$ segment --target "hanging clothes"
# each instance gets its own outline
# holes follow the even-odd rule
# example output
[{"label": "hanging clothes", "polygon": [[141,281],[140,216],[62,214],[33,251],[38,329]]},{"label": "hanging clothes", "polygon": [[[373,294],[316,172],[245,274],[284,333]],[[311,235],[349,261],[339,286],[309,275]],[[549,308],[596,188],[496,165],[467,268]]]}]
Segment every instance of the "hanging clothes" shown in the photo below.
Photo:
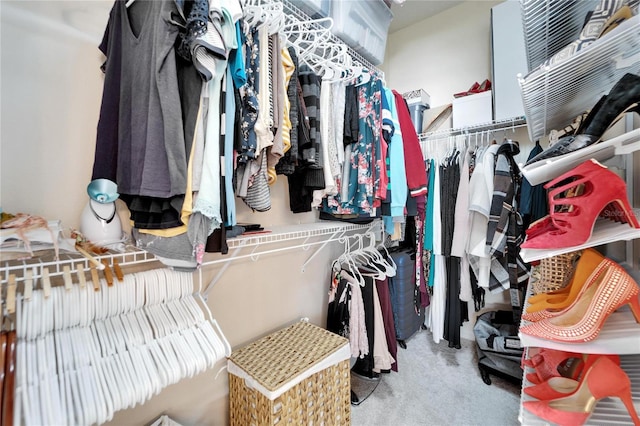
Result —
[{"label": "hanging clothes", "polygon": [[282,53],[287,79],[287,96],[289,108],[288,113],[289,123],[289,141],[290,147],[285,153],[276,166],[277,173],[288,176],[294,173],[297,164],[298,154],[298,136],[299,116],[299,105],[297,88],[298,84],[298,59],[293,47],[284,48]]},{"label": "hanging clothes", "polygon": [[510,289],[511,302],[514,318],[519,323],[524,301],[524,294],[529,276],[528,269],[520,257],[519,252],[524,233],[521,217],[517,210],[518,198],[520,181],[519,176],[519,170],[514,158],[519,152],[519,146],[517,142],[506,139],[500,146],[497,153],[494,181],[494,189],[491,207],[491,214],[487,229],[486,243],[488,250],[492,257],[490,282],[489,289],[492,290],[500,287],[504,290]]},{"label": "hanging clothes", "polygon": [[387,88],[383,88],[384,96],[383,101],[385,116],[383,120],[384,126],[389,135],[387,167],[387,173],[388,181],[387,192],[383,206],[388,203],[388,215],[384,216],[385,232],[391,235],[395,234],[395,224],[404,222],[404,218],[406,203],[409,191],[408,190],[404,143],[402,129],[400,125],[395,98],[392,91]]},{"label": "hanging clothes", "polygon": [[[547,215],[549,210],[548,203],[547,194],[543,184],[532,186],[528,180],[523,176],[522,181],[519,211],[522,216],[524,229],[528,228],[530,224],[538,220]],[[538,140],[533,148],[530,152],[527,161],[529,161],[543,151],[543,150]]]},{"label": "hanging clothes", "polygon": [[396,362],[390,352],[387,344],[385,332],[385,324],[383,314],[376,283],[372,286],[373,292],[373,304],[374,326],[374,345],[373,349],[374,361],[373,372],[377,373],[390,371],[392,366]]},{"label": "hanging clothes", "polygon": [[433,197],[434,201],[433,208],[435,213],[433,220],[433,253],[431,259],[431,269],[430,273],[434,275],[433,282],[433,294],[430,300],[430,324],[434,342],[438,343],[444,337],[444,329],[446,302],[446,264],[442,246],[442,234],[441,211],[440,176],[439,167],[434,165],[434,188]]},{"label": "hanging clothes", "polygon": [[435,275],[435,269],[432,260],[433,260],[434,242],[435,237],[434,232],[435,225],[434,220],[436,214],[435,205],[435,178],[437,166],[434,159],[430,159],[428,162],[428,171],[429,175],[428,180],[428,190],[424,228],[424,249],[426,254],[426,258],[423,264],[426,268],[424,272],[426,277],[428,277],[428,285],[429,289],[433,290]]},{"label": "hanging clothes", "polygon": [[397,356],[397,344],[395,326],[390,296],[388,279],[385,278],[381,280],[376,280],[376,286],[382,312],[386,340],[389,353],[394,360],[394,361],[391,365],[391,371],[398,371]]},{"label": "hanging clothes", "polygon": [[182,10],[173,2],[136,2],[128,9],[122,1],[114,2],[100,48],[106,58],[102,68],[105,73],[105,81],[97,134],[95,156],[92,179],[105,178],[117,183],[120,197],[129,208],[135,227],[151,229],[165,229],[181,225],[180,212],[186,188],[187,150],[178,77],[175,44],[180,30],[186,27],[186,21]]},{"label": "hanging clothes", "polygon": [[468,252],[469,261],[480,287],[489,288],[490,270],[490,255],[486,246],[487,229],[490,215],[491,201],[493,194],[493,177],[495,165],[495,157],[500,145],[490,145],[483,153],[476,156],[476,161],[469,185],[470,198],[469,207],[471,219]]},{"label": "hanging clothes", "polygon": [[340,271],[334,271],[331,282],[327,315],[327,330],[346,338],[350,338],[350,317],[351,295],[350,284],[348,280],[341,275]]},{"label": "hanging clothes", "polygon": [[421,196],[427,194],[427,182],[423,158],[418,137],[407,105],[402,95],[393,90],[397,111],[398,119],[402,132],[404,155],[405,167],[408,187],[411,197]]},{"label": "hanging clothes", "polygon": [[351,356],[355,358],[361,358],[369,355],[371,346],[370,347],[369,335],[367,332],[367,323],[362,288],[360,282],[351,275],[347,271],[343,270],[340,275],[349,283],[351,291],[351,298],[349,308],[350,315],[349,318],[349,337],[351,352]]},{"label": "hanging clothes", "polygon": [[360,355],[352,369],[356,373],[369,378],[374,377],[374,350],[375,328],[374,297],[374,287],[373,278],[368,276],[363,276],[364,284],[360,289],[362,293],[362,298],[364,310],[364,316],[367,340],[368,342],[368,352]]},{"label": "hanging clothes", "polygon": [[472,300],[472,293],[469,272],[469,264],[466,250],[468,243],[470,223],[469,212],[469,179],[470,175],[469,166],[474,153],[470,150],[466,150],[464,156],[460,173],[459,185],[457,191],[454,216],[454,229],[451,248],[451,255],[460,258],[460,301],[468,302]]},{"label": "hanging clothes", "polygon": [[441,204],[442,238],[442,249],[446,264],[446,301],[443,336],[449,343],[449,347],[461,349],[460,336],[460,331],[465,313],[466,304],[460,301],[460,262],[458,258],[451,256],[451,249],[454,231],[454,223],[455,217],[449,213],[455,211],[457,194],[460,178],[459,158],[460,152],[456,150],[453,154],[446,158],[440,166],[441,186]]},{"label": "hanging clothes", "polygon": [[373,206],[375,160],[372,154],[376,139],[380,139],[381,119],[381,95],[382,85],[380,80],[374,78],[358,87],[358,105],[359,117],[358,126],[359,138],[352,151],[350,160],[352,171],[349,177],[348,188],[348,198],[342,202],[352,207],[354,214],[371,214]]}]

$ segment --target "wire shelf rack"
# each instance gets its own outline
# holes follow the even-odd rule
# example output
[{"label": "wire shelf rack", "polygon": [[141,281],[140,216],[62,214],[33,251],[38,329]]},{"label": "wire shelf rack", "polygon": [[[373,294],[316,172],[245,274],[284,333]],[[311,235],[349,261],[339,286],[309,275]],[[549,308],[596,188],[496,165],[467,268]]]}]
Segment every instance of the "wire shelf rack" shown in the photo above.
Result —
[{"label": "wire shelf rack", "polygon": [[618,80],[626,73],[640,74],[640,14],[622,23],[609,33],[586,48],[578,52],[566,60],[545,68],[538,68],[519,80],[531,140],[539,140],[554,129],[562,129],[579,115],[590,109],[602,95],[606,95]]},{"label": "wire shelf rack", "polygon": [[527,56],[529,70],[533,70],[567,45],[578,38],[588,12],[594,9],[598,4],[599,0],[521,0],[521,9]]}]

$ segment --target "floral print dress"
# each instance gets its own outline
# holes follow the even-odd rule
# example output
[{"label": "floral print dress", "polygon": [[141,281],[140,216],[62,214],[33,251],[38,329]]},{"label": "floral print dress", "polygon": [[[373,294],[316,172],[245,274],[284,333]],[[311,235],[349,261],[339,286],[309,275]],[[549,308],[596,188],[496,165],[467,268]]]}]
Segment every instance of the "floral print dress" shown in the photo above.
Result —
[{"label": "floral print dress", "polygon": [[358,86],[359,130],[358,142],[353,144],[349,161],[345,161],[344,167],[350,167],[349,179],[339,185],[347,185],[347,197],[341,201],[339,194],[335,196],[329,196],[325,204],[325,211],[335,214],[348,214],[369,215],[373,212],[376,176],[380,176],[380,165],[382,160],[377,158],[381,152],[380,146],[381,130],[381,101],[382,81],[373,77],[370,81]]}]

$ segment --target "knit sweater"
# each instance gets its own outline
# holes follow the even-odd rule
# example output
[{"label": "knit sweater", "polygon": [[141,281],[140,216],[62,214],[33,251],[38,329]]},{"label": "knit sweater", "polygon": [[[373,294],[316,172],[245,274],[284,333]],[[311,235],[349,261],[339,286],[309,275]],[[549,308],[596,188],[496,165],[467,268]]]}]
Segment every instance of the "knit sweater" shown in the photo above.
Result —
[{"label": "knit sweater", "polygon": [[299,74],[299,79],[301,84],[303,96],[309,122],[309,143],[298,148],[302,148],[302,159],[306,169],[304,186],[313,189],[324,189],[325,185],[324,181],[323,162],[321,145],[320,124],[320,80],[316,74],[306,65],[300,67]]}]

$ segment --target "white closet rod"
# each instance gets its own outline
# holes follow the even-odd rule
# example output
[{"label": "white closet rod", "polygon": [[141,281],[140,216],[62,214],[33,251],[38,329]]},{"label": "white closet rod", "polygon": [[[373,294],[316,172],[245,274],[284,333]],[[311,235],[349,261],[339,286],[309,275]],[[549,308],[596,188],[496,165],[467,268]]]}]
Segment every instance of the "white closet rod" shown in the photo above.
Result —
[{"label": "white closet rod", "polygon": [[519,128],[528,126],[524,117],[514,117],[514,118],[496,121],[491,123],[487,123],[471,126],[461,128],[445,129],[419,134],[420,141],[424,141],[430,139],[442,139],[450,136],[465,135],[470,135],[478,133],[499,131]]}]

